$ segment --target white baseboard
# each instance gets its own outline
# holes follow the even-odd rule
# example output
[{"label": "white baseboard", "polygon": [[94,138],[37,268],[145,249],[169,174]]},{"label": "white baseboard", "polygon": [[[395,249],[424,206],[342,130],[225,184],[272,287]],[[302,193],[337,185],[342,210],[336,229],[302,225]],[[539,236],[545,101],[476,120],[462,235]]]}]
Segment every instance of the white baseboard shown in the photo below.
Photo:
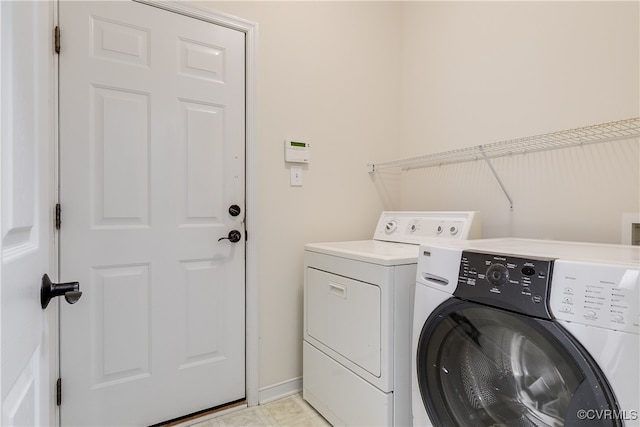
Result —
[{"label": "white baseboard", "polygon": [[259,403],[260,405],[279,399],[298,393],[302,391],[302,377],[298,377],[259,389],[258,396]]}]

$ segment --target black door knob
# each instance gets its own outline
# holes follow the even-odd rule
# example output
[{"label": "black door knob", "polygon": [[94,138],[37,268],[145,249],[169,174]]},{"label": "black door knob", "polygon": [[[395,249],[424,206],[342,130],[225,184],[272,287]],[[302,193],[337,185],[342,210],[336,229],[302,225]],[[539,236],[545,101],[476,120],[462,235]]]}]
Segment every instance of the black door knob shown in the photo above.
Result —
[{"label": "black door knob", "polygon": [[240,206],[234,204],[230,206],[228,210],[229,214],[234,217],[238,216],[241,212],[241,210]]},{"label": "black door knob", "polygon": [[242,236],[241,232],[237,230],[231,230],[228,235],[227,237],[223,237],[219,239],[218,238],[218,242],[223,240],[228,239],[230,242],[235,243],[241,240]]},{"label": "black door knob", "polygon": [[82,293],[79,289],[79,282],[58,283],[58,284],[52,282],[46,273],[42,278],[41,293],[41,306],[44,310],[48,305],[51,299],[60,296],[64,295],[66,301],[70,304],[76,303],[81,297]]}]

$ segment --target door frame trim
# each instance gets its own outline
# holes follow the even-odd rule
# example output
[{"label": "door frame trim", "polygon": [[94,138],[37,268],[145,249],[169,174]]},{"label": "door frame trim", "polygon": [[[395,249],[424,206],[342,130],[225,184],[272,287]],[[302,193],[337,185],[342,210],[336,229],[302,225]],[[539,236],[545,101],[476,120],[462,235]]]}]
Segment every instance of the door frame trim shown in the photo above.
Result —
[{"label": "door frame trim", "polygon": [[[258,24],[235,16],[181,1],[132,0],[137,2],[242,32],[245,34],[245,229],[251,231],[251,239],[247,239],[245,247],[245,382],[246,399],[249,407],[259,405],[259,313],[258,286],[257,191],[256,77],[257,73],[257,42]],[[58,60],[56,55],[54,68],[55,80],[54,122],[56,136],[54,151],[56,158],[56,164],[54,180],[56,189],[56,200],[59,200],[59,181],[57,123],[59,119],[59,111],[57,105],[57,99],[59,87]],[[51,370],[51,380],[54,385],[59,373],[59,352],[57,343],[51,354],[56,368]],[[53,341],[58,339],[59,319],[56,315],[56,322],[50,322]],[[56,271],[59,260],[59,251],[56,243],[54,264]],[[51,408],[56,415],[56,426],[60,422],[58,407]],[[57,4],[52,25],[58,25]],[[53,240],[58,241],[57,232]]]}]

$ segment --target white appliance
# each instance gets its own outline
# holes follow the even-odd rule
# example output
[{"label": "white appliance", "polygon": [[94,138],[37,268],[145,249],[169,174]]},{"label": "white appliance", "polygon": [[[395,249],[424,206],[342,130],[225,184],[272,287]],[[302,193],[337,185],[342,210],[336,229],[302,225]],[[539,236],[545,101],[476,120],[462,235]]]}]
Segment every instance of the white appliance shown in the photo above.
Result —
[{"label": "white appliance", "polygon": [[410,353],[412,297],[415,278],[419,242],[476,238],[480,235],[480,221],[478,212],[383,212],[376,227],[373,240],[309,244],[305,246],[303,373],[303,397],[333,425],[392,426],[407,426],[410,422]]},{"label": "white appliance", "polygon": [[640,248],[636,246],[612,245],[518,239],[486,239],[473,241],[429,244],[420,247],[415,295],[412,347],[412,397],[413,425],[418,426],[636,426],[640,425],[639,324]]}]

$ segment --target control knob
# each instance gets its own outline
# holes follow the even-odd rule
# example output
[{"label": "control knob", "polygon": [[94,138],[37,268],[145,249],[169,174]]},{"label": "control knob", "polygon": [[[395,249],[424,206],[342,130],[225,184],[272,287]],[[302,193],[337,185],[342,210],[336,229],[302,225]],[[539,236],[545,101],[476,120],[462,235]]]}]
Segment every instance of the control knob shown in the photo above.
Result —
[{"label": "control knob", "polygon": [[385,226],[385,232],[388,234],[390,234],[394,232],[397,228],[397,221],[395,220],[391,220],[387,222]]},{"label": "control knob", "polygon": [[505,285],[509,279],[509,271],[504,265],[496,263],[497,264],[491,264],[487,270],[486,273],[487,280],[494,285],[499,286]]}]

